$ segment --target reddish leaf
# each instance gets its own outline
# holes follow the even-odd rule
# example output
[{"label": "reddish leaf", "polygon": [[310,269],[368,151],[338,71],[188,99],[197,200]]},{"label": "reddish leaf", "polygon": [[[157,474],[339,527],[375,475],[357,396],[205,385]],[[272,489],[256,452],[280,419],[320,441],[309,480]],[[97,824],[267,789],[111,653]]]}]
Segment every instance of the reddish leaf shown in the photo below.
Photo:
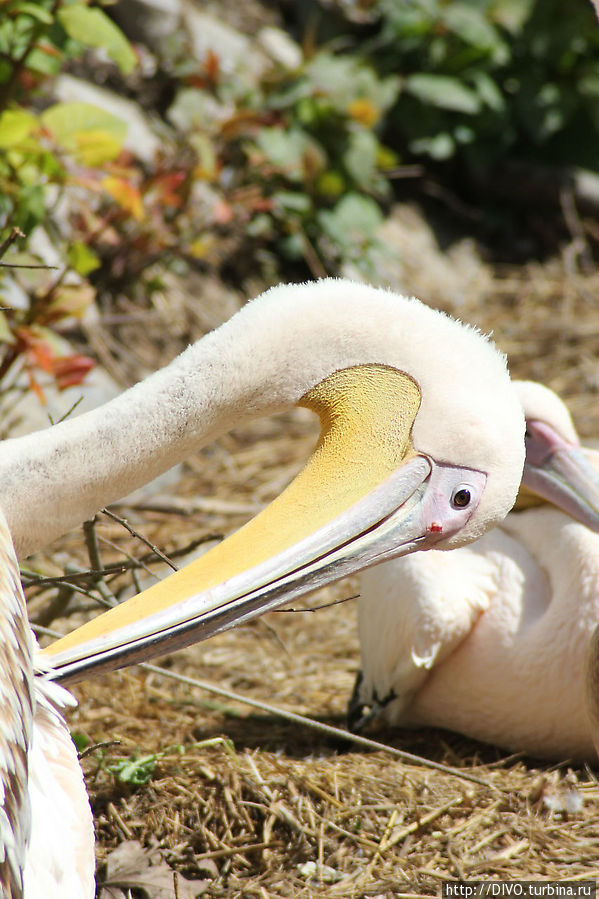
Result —
[{"label": "reddish leaf", "polygon": [[95,361],[89,357],[79,354],[74,354],[67,356],[53,359],[51,367],[51,371],[54,377],[58,389],[63,390],[69,387],[81,384],[89,372],[95,365]]},{"label": "reddish leaf", "polygon": [[51,44],[46,42],[39,42],[36,49],[44,53],[49,56],[57,58],[62,58],[62,52],[58,48]]},{"label": "reddish leaf", "polygon": [[102,186],[107,193],[112,197],[123,210],[132,215],[135,220],[142,221],[144,216],[143,204],[140,192],[136,186],[122,178],[113,176],[108,176],[102,180]]},{"label": "reddish leaf", "polygon": [[272,210],[274,205],[272,198],[262,197],[258,197],[252,202],[251,207],[253,211],[260,212],[267,212]]},{"label": "reddish leaf", "polygon": [[24,327],[16,329],[15,333],[22,346],[22,350],[26,356],[30,365],[37,367],[46,372],[50,373],[52,369],[53,358],[54,354],[49,344],[44,341],[39,339],[30,329]]},{"label": "reddish leaf", "polygon": [[39,401],[42,405],[46,404],[45,396],[41,387],[41,386],[34,376],[30,369],[27,373],[28,377],[29,387],[31,391],[35,393]]},{"label": "reddish leaf", "polygon": [[183,201],[181,194],[177,192],[185,182],[187,175],[186,171],[177,171],[162,174],[155,177],[150,184],[149,191],[155,190],[158,194],[159,203],[163,206],[168,206],[176,208],[180,208]]},{"label": "reddish leaf", "polygon": [[214,85],[217,84],[220,76],[220,60],[218,55],[210,48],[207,53],[204,61],[206,74],[208,78]]}]

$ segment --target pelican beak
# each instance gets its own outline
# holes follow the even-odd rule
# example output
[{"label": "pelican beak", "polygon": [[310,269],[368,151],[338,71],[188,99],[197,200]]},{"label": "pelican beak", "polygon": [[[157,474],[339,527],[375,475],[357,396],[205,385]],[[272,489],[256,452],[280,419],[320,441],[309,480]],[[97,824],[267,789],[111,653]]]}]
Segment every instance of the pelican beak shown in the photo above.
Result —
[{"label": "pelican beak", "polygon": [[545,422],[527,420],[526,455],[522,481],[525,488],[556,506],[595,532],[599,532],[599,476],[587,458],[581,447],[567,441]]},{"label": "pelican beak", "polygon": [[[322,426],[320,441],[305,468],[281,495],[244,527],[196,561],[54,643],[43,652],[54,679],[70,683],[84,677],[92,670],[112,670],[190,645],[282,605],[300,595],[360,569],[415,550],[429,548],[463,528],[477,508],[486,483],[486,473],[436,463],[427,456],[414,452],[410,432],[420,403],[418,388],[406,375],[384,366],[362,366],[335,373],[302,399],[320,414]],[[357,407],[350,397],[360,396]]]}]

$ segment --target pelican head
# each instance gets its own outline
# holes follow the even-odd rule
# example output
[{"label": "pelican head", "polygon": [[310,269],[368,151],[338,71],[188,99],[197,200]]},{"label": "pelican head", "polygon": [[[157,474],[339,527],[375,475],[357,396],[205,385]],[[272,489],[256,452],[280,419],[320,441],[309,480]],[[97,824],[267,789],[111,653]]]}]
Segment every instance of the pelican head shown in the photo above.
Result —
[{"label": "pelican head", "polygon": [[316,283],[273,288],[244,307],[234,318],[186,352],[201,360],[198,370],[189,373],[169,400],[190,402],[189,385],[203,393],[207,433],[213,435],[246,418],[298,405],[312,409],[320,418],[321,434],[311,458],[290,486],[251,522],[194,563],[54,644],[47,652],[59,678],[74,679],[92,666],[115,667],[171,649],[196,641],[281,604],[291,598],[354,571],[421,548],[451,548],[473,540],[508,513],[517,494],[524,458],[524,421],[521,406],[507,372],[505,359],[480,332],[412,299],[344,280],[326,280]]},{"label": "pelican head", "polygon": [[567,407],[555,393],[538,382],[526,381],[515,381],[515,386],[521,401],[526,420],[526,433],[525,438],[526,456],[521,485],[516,508],[525,508],[546,501],[560,508],[569,515],[594,531],[599,532],[599,477],[582,448]]}]

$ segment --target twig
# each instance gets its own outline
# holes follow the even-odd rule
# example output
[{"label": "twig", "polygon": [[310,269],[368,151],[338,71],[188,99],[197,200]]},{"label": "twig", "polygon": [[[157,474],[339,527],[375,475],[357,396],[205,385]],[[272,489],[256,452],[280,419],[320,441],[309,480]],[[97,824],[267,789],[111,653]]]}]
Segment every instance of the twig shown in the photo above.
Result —
[{"label": "twig", "polygon": [[98,540],[113,549],[123,554],[128,561],[132,568],[142,568],[150,576],[157,580],[161,578],[156,574],[142,561],[138,562],[135,558],[116,543],[102,535],[98,535]]},{"label": "twig", "polygon": [[[67,578],[75,579],[77,575],[64,575],[63,579],[65,583],[70,583],[74,591],[92,600],[96,606],[99,604],[103,605],[107,608],[112,608],[114,604],[114,600],[108,601],[101,596],[96,595],[91,589],[87,589],[73,582],[69,582]],[[26,587],[37,585],[42,585],[46,583],[55,583],[60,579],[56,578],[40,579],[34,582],[30,582],[22,577],[23,586]],[[89,573],[85,572],[86,576]]]},{"label": "twig", "polygon": [[371,875],[374,866],[387,847],[389,835],[390,835],[398,815],[398,811],[395,807],[392,811],[387,823],[382,837],[368,865],[366,873],[368,876]]},{"label": "twig", "polygon": [[[75,584],[80,581],[121,574],[141,568],[154,559],[155,554],[151,551],[137,559],[128,556],[126,561],[108,564],[99,569],[90,569],[53,576],[43,575],[21,568],[21,579],[25,587],[46,586],[64,583]],[[208,542],[220,542],[224,536],[220,534],[210,534],[194,540],[189,543],[171,552],[171,558],[183,557],[192,552],[200,546]]]},{"label": "twig", "polygon": [[25,234],[17,227],[13,227],[10,233],[6,239],[0,244],[0,258],[2,258],[11,245],[20,237],[24,238]]},{"label": "twig", "polygon": [[177,571],[177,567],[160,549],[132,527],[127,520],[117,515],[113,512],[106,508],[102,508],[102,513],[123,526],[133,536],[138,539],[143,543],[164,562],[169,565],[172,570]]},{"label": "twig", "polygon": [[[69,417],[79,405],[83,400],[84,398],[83,393],[71,406],[58,420],[56,423],[61,423]],[[55,424],[53,420],[51,415],[49,415],[50,422],[53,426]]]},{"label": "twig", "polygon": [[75,591],[72,585],[68,584],[62,584],[56,592],[56,595],[40,611],[35,617],[35,623],[42,626],[50,625],[55,619],[63,616],[72,598]]},{"label": "twig", "polygon": [[306,612],[310,613],[318,611],[351,601],[360,598],[360,594],[356,594],[335,600],[330,602],[307,608],[296,608],[276,609],[271,611],[278,614],[283,613],[301,613]]},{"label": "twig", "polygon": [[319,279],[328,277],[326,269],[309,239],[304,229],[298,223],[291,229],[299,236],[302,246],[304,258],[314,278]]},{"label": "twig", "polygon": [[387,752],[405,761],[433,769],[460,779],[475,783],[495,792],[500,792],[499,788],[483,779],[443,764],[359,735],[293,712],[247,697],[215,685],[179,674],[148,663],[144,663],[139,666],[145,670],[217,694],[303,726],[309,727],[327,735],[376,750]]},{"label": "twig", "polygon": [[[132,566],[131,562],[123,562],[108,565],[100,570],[91,569],[78,572],[67,573],[62,575],[50,576],[38,575],[25,569],[21,569],[21,578],[24,587],[45,586],[65,584],[74,585],[81,580],[88,580],[103,576],[115,574],[122,574],[129,570]],[[135,565],[138,565],[137,560]]]},{"label": "twig", "polygon": [[[242,695],[215,685],[179,674],[148,663],[143,663],[138,667],[155,674],[222,696],[299,725],[308,727],[330,736],[374,750],[386,752],[410,763],[417,764],[486,788],[496,793],[501,792],[499,788],[484,779],[423,757],[347,731],[302,715]],[[59,639],[62,634],[44,628],[43,632]],[[419,823],[426,823],[427,815]]]},{"label": "twig", "polygon": [[99,749],[109,748],[115,746],[121,746],[121,740],[106,740],[90,745],[77,754],[80,761]]},{"label": "twig", "polygon": [[266,842],[247,844],[234,847],[221,849],[195,855],[194,857],[196,861],[200,861],[204,860],[230,857],[238,854],[278,847],[283,845],[279,840],[272,842]]},{"label": "twig", "polygon": [[55,266],[47,264],[35,264],[13,263],[0,262],[0,267],[8,268],[13,269],[34,269],[57,270],[59,266]]},{"label": "twig", "polygon": [[91,565],[95,569],[102,573],[94,578],[94,586],[106,602],[113,605],[119,604],[116,598],[111,592],[103,579],[104,575],[104,571],[95,528],[97,519],[95,515],[93,518],[84,522],[83,527],[85,541]]},{"label": "twig", "polygon": [[416,832],[436,819],[452,808],[463,803],[463,797],[455,797],[417,820],[395,832],[390,838],[382,841],[379,849],[379,853],[384,852],[391,848],[401,841],[410,834]]},{"label": "twig", "polygon": [[132,840],[134,836],[133,834],[121,816],[112,802],[109,802],[107,808],[109,815],[118,825],[127,839]]}]

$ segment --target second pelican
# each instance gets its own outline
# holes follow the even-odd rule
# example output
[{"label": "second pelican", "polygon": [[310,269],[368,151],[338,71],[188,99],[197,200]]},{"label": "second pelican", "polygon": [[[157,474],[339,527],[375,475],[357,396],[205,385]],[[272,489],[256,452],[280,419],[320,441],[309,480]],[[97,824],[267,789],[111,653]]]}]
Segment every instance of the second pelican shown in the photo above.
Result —
[{"label": "second pelican", "polygon": [[[395,561],[362,575],[359,617],[362,669],[350,707],[350,723],[357,728],[376,717],[401,726],[440,726],[509,749],[547,758],[597,761],[594,745],[599,729],[597,682],[597,652],[593,634],[599,619],[599,536],[573,518],[599,530],[599,480],[590,462],[599,467],[599,454],[582,450],[568,411],[555,394],[537,383],[516,382],[527,420],[527,452],[522,489],[515,509],[499,526],[474,543],[453,553],[434,552]],[[542,504],[535,490],[550,498],[555,505]]]}]

